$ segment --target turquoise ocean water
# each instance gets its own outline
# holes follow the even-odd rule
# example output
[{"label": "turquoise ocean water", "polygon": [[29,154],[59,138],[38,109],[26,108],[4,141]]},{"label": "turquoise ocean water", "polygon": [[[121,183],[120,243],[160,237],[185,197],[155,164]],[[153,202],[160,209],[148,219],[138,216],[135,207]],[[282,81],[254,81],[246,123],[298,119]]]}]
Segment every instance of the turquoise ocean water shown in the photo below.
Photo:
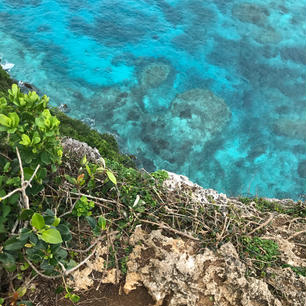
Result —
[{"label": "turquoise ocean water", "polygon": [[254,195],[298,199],[306,190],[306,2],[299,0],[211,1],[185,0],[0,0],[0,55],[3,63],[7,61],[16,65],[10,72],[14,78],[32,83],[42,92],[50,96],[52,105],[67,104],[70,110],[69,115],[83,120],[101,132],[107,131],[116,135],[122,150],[138,157],[139,166],[151,171],[157,168],[162,168],[189,176],[194,181],[206,188],[212,188],[230,195]]}]

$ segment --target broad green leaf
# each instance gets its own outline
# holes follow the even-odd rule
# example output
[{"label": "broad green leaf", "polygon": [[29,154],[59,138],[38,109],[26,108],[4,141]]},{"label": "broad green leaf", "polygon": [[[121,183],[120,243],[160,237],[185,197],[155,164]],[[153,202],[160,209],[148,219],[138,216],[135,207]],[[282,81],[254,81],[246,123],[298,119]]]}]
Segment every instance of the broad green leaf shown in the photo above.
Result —
[{"label": "broad green leaf", "polygon": [[0,187],[2,185],[3,181],[6,182],[4,181],[6,177],[7,176],[2,175],[1,177],[0,175]]},{"label": "broad green leaf", "polygon": [[105,230],[106,228],[106,219],[102,216],[100,216],[98,220],[98,224],[102,230]]},{"label": "broad green leaf", "polygon": [[3,204],[2,205],[1,209],[2,207],[2,217],[5,217],[3,218],[7,217],[11,210],[11,207]]},{"label": "broad green leaf", "polygon": [[91,228],[94,229],[96,227],[97,223],[97,220],[96,222],[95,218],[88,216],[86,216],[86,220],[87,220]]},{"label": "broad green leaf", "polygon": [[87,164],[87,159],[85,154],[84,156],[81,160],[81,165],[83,165]]},{"label": "broad green leaf", "polygon": [[34,211],[31,209],[23,209],[19,217],[19,219],[25,221],[25,220],[29,220],[33,215]]},{"label": "broad green leaf", "polygon": [[3,266],[8,272],[12,272],[16,270],[16,265],[14,257],[11,254],[7,253],[0,253],[0,262],[2,262]]},{"label": "broad green leaf", "polygon": [[32,144],[38,144],[41,140],[41,138],[40,137],[36,135],[36,137],[35,135],[32,139]]},{"label": "broad green leaf", "polygon": [[3,108],[7,105],[7,101],[5,97],[1,97],[0,100],[0,108]]},{"label": "broad green leaf", "polygon": [[11,127],[11,122],[12,120],[10,118],[3,114],[0,114],[0,125],[2,125],[6,127]]},{"label": "broad green leaf", "polygon": [[64,176],[68,182],[70,182],[72,184],[76,185],[77,184],[77,180],[74,178],[66,174]]},{"label": "broad green leaf", "polygon": [[41,130],[45,130],[45,126],[44,121],[43,119],[39,117],[40,118],[35,118],[35,123]]},{"label": "broad green leaf", "polygon": [[107,170],[106,172],[109,179],[114,185],[117,185],[117,181],[115,176],[114,175],[111,171]]},{"label": "broad green leaf", "polygon": [[31,140],[28,135],[24,134],[22,134],[22,141],[18,142],[21,144],[25,146],[29,146],[31,144]]},{"label": "broad green leaf", "polygon": [[13,89],[9,90],[9,93],[15,97],[17,97],[18,93],[19,93],[19,89],[17,85],[15,83],[14,85],[13,83],[12,88]]},{"label": "broad green leaf", "polygon": [[92,177],[92,172],[89,166],[88,165],[87,163],[85,166],[87,171],[90,177],[91,175]]},{"label": "broad green leaf", "polygon": [[9,126],[14,127],[16,128],[18,125],[20,120],[19,117],[16,112],[12,112],[14,113],[9,113],[8,116],[11,120],[11,125]]},{"label": "broad green leaf", "polygon": [[11,177],[13,178],[9,178],[6,182],[6,186],[7,185],[19,186],[20,184],[20,178],[18,177]]},{"label": "broad green leaf", "polygon": [[[18,202],[20,197],[19,193],[17,193],[13,194],[13,195],[9,197],[8,202],[10,204],[15,206]],[[20,184],[21,183],[17,184],[20,185]]]},{"label": "broad green leaf", "polygon": [[63,260],[64,259],[68,256],[68,252],[62,248],[57,249],[54,253],[53,251],[53,253],[55,257],[55,259],[59,260]]},{"label": "broad green leaf", "polygon": [[56,229],[52,228],[44,231],[43,232],[41,236],[41,239],[47,243],[54,244],[58,244],[63,242],[62,239],[60,232]]},{"label": "broad green leaf", "polygon": [[32,168],[28,167],[24,167],[24,172],[25,180],[29,180],[33,174],[34,172],[34,170]]},{"label": "broad green leaf", "polygon": [[63,241],[70,241],[72,238],[72,236],[70,232],[69,227],[64,224],[60,224],[57,226],[57,230],[61,233],[61,238],[62,236]]},{"label": "broad green leaf", "polygon": [[37,230],[41,230],[43,227],[44,229],[45,223],[44,219],[42,215],[37,213],[34,213],[31,219],[31,225],[37,229]]},{"label": "broad green leaf", "polygon": [[17,289],[18,297],[22,297],[26,294],[27,290],[27,288],[25,287],[20,287]]},{"label": "broad green leaf", "polygon": [[7,162],[4,167],[3,170],[4,173],[8,172],[11,164],[10,162]]},{"label": "broad green leaf", "polygon": [[47,165],[50,164],[51,161],[49,153],[48,153],[45,151],[41,153],[40,158],[41,162]]},{"label": "broad green leaf", "polygon": [[20,240],[24,242],[25,243],[27,242],[29,238],[32,233],[32,230],[24,228],[21,231],[20,236]]},{"label": "broad green leaf", "polygon": [[71,294],[69,297],[70,300],[74,303],[75,303],[79,302],[80,298],[81,297],[75,294]]},{"label": "broad green leaf", "polygon": [[42,116],[46,118],[52,117],[51,116],[50,111],[47,109],[46,109],[42,112]]},{"label": "broad green leaf", "polygon": [[20,106],[22,106],[26,105],[26,100],[24,98],[20,97],[19,98],[19,102]]},{"label": "broad green leaf", "polygon": [[22,249],[25,243],[24,241],[21,241],[14,237],[7,240],[4,245],[4,250],[9,251],[16,251]]},{"label": "broad green leaf", "polygon": [[11,128],[6,131],[10,134],[14,134],[16,132],[17,128]]},{"label": "broad green leaf", "polygon": [[29,265],[26,261],[24,264],[20,266],[21,271],[24,271],[28,269]]},{"label": "broad green leaf", "polygon": [[70,259],[70,260],[67,264],[67,269],[70,269],[76,266],[77,264],[77,262],[72,259]]},{"label": "broad green leaf", "polygon": [[58,226],[61,220],[61,219],[57,217],[56,216],[52,225],[55,227]]}]

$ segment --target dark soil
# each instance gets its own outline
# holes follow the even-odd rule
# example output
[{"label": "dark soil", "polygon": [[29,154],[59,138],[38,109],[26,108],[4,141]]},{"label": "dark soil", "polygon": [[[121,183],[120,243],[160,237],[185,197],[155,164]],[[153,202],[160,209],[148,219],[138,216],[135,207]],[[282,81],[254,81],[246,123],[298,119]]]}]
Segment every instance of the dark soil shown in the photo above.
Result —
[{"label": "dark soil", "polygon": [[57,282],[42,280],[37,284],[40,292],[34,291],[29,297],[35,306],[70,306],[74,305],[87,306],[150,306],[154,305],[154,302],[144,287],[139,287],[127,295],[122,291],[123,284],[117,285],[111,285],[109,284],[100,286],[99,290],[96,290],[97,285],[85,292],[77,293],[80,297],[80,301],[76,304],[74,304],[70,301],[64,298],[65,293],[56,294],[55,292],[58,285]]}]

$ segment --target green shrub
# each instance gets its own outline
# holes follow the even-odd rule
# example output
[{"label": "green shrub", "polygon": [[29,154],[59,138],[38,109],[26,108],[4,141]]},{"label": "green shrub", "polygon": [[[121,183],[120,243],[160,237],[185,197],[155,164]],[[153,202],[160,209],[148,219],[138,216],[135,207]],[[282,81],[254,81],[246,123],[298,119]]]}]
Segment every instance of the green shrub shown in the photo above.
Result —
[{"label": "green shrub", "polygon": [[[47,107],[49,99],[44,95],[41,99],[34,91],[27,94],[21,93],[17,85],[13,84],[6,97],[0,98],[0,136],[1,140],[0,173],[0,242],[4,242],[3,251],[0,255],[0,261],[8,271],[16,270],[16,261],[21,260],[21,249],[28,243],[27,253],[29,260],[40,258],[43,249],[47,251],[58,255],[48,244],[58,244],[62,242],[60,231],[56,228],[61,221],[49,210],[42,214],[38,212],[39,207],[29,207],[29,193],[27,189],[32,183],[32,193],[38,192],[43,188],[42,184],[50,169],[54,172],[61,161],[62,151],[59,139],[59,122],[57,118],[51,115]],[[16,230],[15,226],[24,221],[30,221],[31,227],[24,226],[18,236],[10,235]],[[40,259],[47,260],[46,254]],[[35,180],[27,183],[31,178]]]},{"label": "green shrub", "polygon": [[92,129],[86,124],[77,119],[73,119],[67,116],[63,113],[56,109],[52,109],[51,112],[61,121],[60,132],[62,136],[66,136],[80,141],[85,142],[89,145],[98,149],[102,157],[121,163],[128,167],[132,167],[135,168],[135,164],[132,158],[125,154],[121,154],[116,140],[111,134],[106,133],[102,134]]},{"label": "green shrub", "polygon": [[51,115],[47,107],[49,100],[46,96],[40,97],[34,92],[30,92],[26,94],[21,93],[17,85],[13,84],[9,94],[8,99],[4,97],[0,98],[0,134],[3,141],[1,145],[14,150],[17,146],[24,160],[24,166],[30,167],[34,170],[39,163],[43,165],[59,164],[61,160],[62,152],[59,139],[59,121],[56,117]]},{"label": "green shrub", "polygon": [[268,267],[274,266],[278,259],[280,254],[278,244],[272,240],[260,238],[261,237],[242,237],[242,241],[244,256],[249,257],[254,259],[254,266],[260,271],[262,271]]},{"label": "green shrub", "polygon": [[11,89],[12,84],[14,83],[13,81],[8,74],[8,73],[3,70],[1,66],[0,67],[0,97],[2,96],[6,96],[8,95],[7,92],[10,87]]}]

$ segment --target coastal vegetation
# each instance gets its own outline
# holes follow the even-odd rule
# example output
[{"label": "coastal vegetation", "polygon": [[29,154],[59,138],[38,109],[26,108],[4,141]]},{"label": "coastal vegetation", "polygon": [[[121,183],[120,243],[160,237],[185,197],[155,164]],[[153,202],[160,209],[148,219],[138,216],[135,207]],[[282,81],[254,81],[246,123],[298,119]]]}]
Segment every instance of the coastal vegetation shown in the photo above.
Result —
[{"label": "coastal vegetation", "polygon": [[[306,222],[306,202],[300,202],[272,200],[258,198],[240,198],[226,199],[205,193],[199,186],[182,185],[180,189],[170,187],[169,173],[161,170],[151,173],[136,168],[133,157],[121,153],[114,137],[91,130],[87,125],[69,117],[48,105],[49,100],[46,96],[40,97],[34,92],[23,93],[1,69],[0,87],[2,92],[0,100],[0,287],[0,305],[33,305],[32,298],[37,290],[30,285],[37,279],[43,281],[57,280],[56,294],[60,294],[73,303],[78,303],[80,297],[72,284],[73,275],[95,257],[100,248],[104,248],[101,280],[110,271],[115,271],[115,284],[128,273],[129,254],[134,250],[129,239],[140,225],[147,233],[159,229],[169,237],[195,242],[199,253],[207,249],[217,252],[225,243],[231,243],[236,249],[240,259],[247,265],[246,276],[265,280],[273,287],[273,275],[266,272],[268,268],[289,269],[298,277],[305,277],[305,266],[285,259],[280,241],[283,236],[289,241],[298,241],[301,254],[305,251],[305,242],[301,239]],[[64,137],[71,137],[98,149],[99,157],[93,160],[76,149],[66,150],[62,144]],[[276,289],[272,291],[276,298],[287,300]],[[277,230],[279,238],[273,236]]]}]

